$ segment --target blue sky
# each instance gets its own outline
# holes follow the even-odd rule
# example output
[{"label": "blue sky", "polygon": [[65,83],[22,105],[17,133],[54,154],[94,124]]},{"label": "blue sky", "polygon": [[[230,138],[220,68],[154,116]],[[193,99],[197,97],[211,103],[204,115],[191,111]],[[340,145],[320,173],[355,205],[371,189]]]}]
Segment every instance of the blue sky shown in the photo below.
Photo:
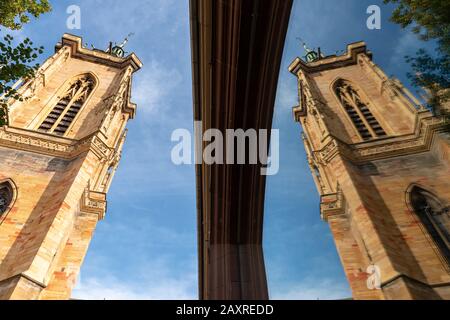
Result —
[{"label": "blue sky", "polygon": [[[28,36],[37,44],[46,46],[43,58],[52,55],[54,46],[65,31],[82,36],[85,43],[104,49],[110,41],[120,42],[130,32],[135,32],[126,50],[136,52],[145,65],[135,76],[132,98],[138,105],[138,116],[128,124],[129,132],[121,162],[108,196],[108,211],[105,219],[99,223],[83,266],[73,297],[84,299],[197,299],[197,265],[195,179],[193,166],[175,166],[170,159],[170,152],[175,143],[170,142],[171,132],[178,128],[193,129],[189,19],[188,0],[132,0],[86,0],[81,1],[52,1],[54,11],[27,25],[22,31],[14,33],[18,39]],[[286,42],[278,88],[273,127],[280,130],[280,169],[277,175],[268,177],[266,195],[264,249],[271,299],[328,299],[345,298],[351,295],[327,224],[319,219],[319,199],[308,168],[300,136],[300,126],[292,120],[291,107],[297,103],[295,79],[286,68],[295,57],[303,54],[297,37],[301,36],[312,47],[320,46],[325,54],[332,54],[339,50],[345,50],[348,43],[364,40],[374,55],[374,60],[389,75],[394,75],[407,84],[406,75],[408,68],[403,59],[404,55],[413,53],[423,45],[411,32],[403,30],[388,21],[392,7],[383,5],[382,1],[340,0],[295,0]],[[366,8],[372,4],[378,4],[382,10],[382,29],[371,31],[366,28]],[[66,29],[66,8],[73,3],[81,7],[81,30]]]}]

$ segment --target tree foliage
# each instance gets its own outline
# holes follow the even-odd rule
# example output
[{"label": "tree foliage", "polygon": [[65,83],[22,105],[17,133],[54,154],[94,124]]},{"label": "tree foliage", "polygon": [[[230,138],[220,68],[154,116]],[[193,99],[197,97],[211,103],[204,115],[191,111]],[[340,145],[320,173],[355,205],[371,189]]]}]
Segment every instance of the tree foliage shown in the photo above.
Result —
[{"label": "tree foliage", "polygon": [[16,89],[11,86],[20,79],[25,79],[33,77],[35,72],[39,66],[38,64],[31,65],[34,61],[43,51],[43,47],[34,47],[32,41],[27,38],[21,43],[16,46],[12,45],[13,37],[7,34],[0,43],[0,95],[2,97],[0,112],[0,125],[7,123],[7,105],[5,101],[10,98],[22,101],[23,99],[18,93]]},{"label": "tree foliage", "polygon": [[394,3],[398,6],[394,9],[391,20],[405,28],[411,26],[414,33],[418,34],[419,38],[425,41],[433,39],[437,41],[438,47],[434,56],[422,49],[417,52],[415,57],[409,56],[406,57],[407,62],[410,63],[413,72],[409,73],[408,76],[416,87],[422,87],[429,91],[431,97],[428,103],[430,108],[436,113],[440,113],[440,108],[444,103],[450,99],[450,1],[446,0],[384,0],[385,3]]},{"label": "tree foliage", "polygon": [[[43,47],[34,46],[33,42],[28,37],[16,45],[11,35],[7,34],[0,40],[0,126],[6,125],[8,118],[7,99],[11,98],[19,100],[24,100],[13,86],[14,83],[21,79],[27,79],[33,77],[39,66],[35,62],[39,54],[43,53]],[[37,17],[41,14],[51,10],[50,3],[46,0],[37,1],[35,0],[2,0],[0,3],[0,25],[8,29],[17,30],[21,29],[25,23],[30,22],[30,16]]]},{"label": "tree foliage", "polygon": [[1,25],[10,29],[15,30],[21,29],[23,25],[30,21],[30,16],[37,18],[42,14],[47,12],[51,10],[50,4],[48,0],[42,0],[38,1],[34,0],[2,0],[0,3],[0,25]]},{"label": "tree foliage", "polygon": [[412,84],[417,87],[421,87],[427,89],[430,95],[428,102],[429,107],[433,110],[435,114],[441,114],[445,111],[440,107],[450,99],[450,78],[450,55],[441,54],[436,57],[431,57],[424,49],[420,49],[414,57],[407,56],[406,60],[411,66],[414,73],[408,73],[408,77],[412,80]]}]

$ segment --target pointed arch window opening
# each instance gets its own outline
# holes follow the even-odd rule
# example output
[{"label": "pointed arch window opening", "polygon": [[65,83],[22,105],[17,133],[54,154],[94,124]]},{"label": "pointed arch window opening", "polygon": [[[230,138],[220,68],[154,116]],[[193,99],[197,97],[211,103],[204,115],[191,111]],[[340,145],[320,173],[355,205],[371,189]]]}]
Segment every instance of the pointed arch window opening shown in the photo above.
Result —
[{"label": "pointed arch window opening", "polygon": [[417,186],[414,186],[410,193],[410,201],[414,211],[438,248],[446,264],[446,268],[450,270],[450,207],[442,204],[439,199],[429,192]]},{"label": "pointed arch window opening", "polygon": [[95,85],[95,80],[89,75],[85,75],[73,81],[64,92],[61,96],[62,96],[38,128],[38,130],[42,132],[51,133],[62,136],[66,134],[67,131],[92,92]]},{"label": "pointed arch window opening", "polygon": [[334,89],[335,93],[363,140],[368,140],[380,137],[385,137],[386,133],[370,110],[369,103],[365,102],[361,97],[356,89],[346,81],[340,80],[335,83]]},{"label": "pointed arch window opening", "polygon": [[2,182],[1,184],[0,182],[0,218],[7,212],[11,205],[13,201],[14,197],[14,192],[12,187],[10,183],[6,182]]}]

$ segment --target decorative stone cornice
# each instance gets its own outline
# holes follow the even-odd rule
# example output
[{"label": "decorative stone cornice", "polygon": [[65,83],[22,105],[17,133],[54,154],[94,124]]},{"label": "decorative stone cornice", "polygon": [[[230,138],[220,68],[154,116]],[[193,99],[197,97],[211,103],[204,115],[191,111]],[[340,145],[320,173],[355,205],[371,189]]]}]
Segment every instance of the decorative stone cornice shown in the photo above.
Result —
[{"label": "decorative stone cornice", "polygon": [[101,159],[105,159],[109,160],[114,156],[115,152],[114,148],[108,146],[101,137],[98,131],[80,140],[76,140],[38,132],[12,127],[5,126],[0,128],[0,146],[8,147],[20,150],[32,152],[65,159],[72,159],[87,151],[92,151]]},{"label": "decorative stone cornice", "polygon": [[350,65],[357,64],[357,59],[358,55],[362,53],[367,55],[370,58],[372,54],[367,50],[365,42],[362,41],[354,43],[348,45],[346,54],[338,56],[334,55],[331,55],[313,62],[307,63],[301,59],[297,57],[290,65],[288,69],[292,74],[297,75],[300,70],[302,70],[310,74],[321,71],[332,69],[339,68]]},{"label": "decorative stone cornice", "polygon": [[322,149],[315,151],[311,152],[313,153],[315,157],[320,163],[325,164],[329,163],[339,152],[340,151],[339,147],[340,145],[337,139],[335,138],[330,138],[328,142]]},{"label": "decorative stone cornice", "polygon": [[103,139],[100,138],[100,135],[94,135],[91,140],[90,149],[92,151],[101,159],[110,159],[114,156],[115,152],[113,148],[108,146]]},{"label": "decorative stone cornice", "polygon": [[345,213],[345,201],[339,186],[336,193],[322,195],[320,199],[320,209],[321,217],[324,221],[328,221],[329,217],[334,216],[340,215]]},{"label": "decorative stone cornice", "polygon": [[102,220],[104,218],[107,208],[106,193],[99,192],[91,190],[88,188],[86,188],[81,198],[80,203],[80,211],[83,213],[92,213],[98,215],[98,220]]},{"label": "decorative stone cornice", "polygon": [[135,119],[134,118],[136,114],[137,105],[134,103],[130,102],[126,104],[124,104],[123,109],[122,111],[129,114],[131,119]]},{"label": "decorative stone cornice", "polygon": [[129,65],[133,67],[133,71],[137,71],[142,67],[142,63],[137,56],[133,53],[124,58],[120,58],[107,53],[101,50],[96,49],[92,50],[82,47],[82,38],[80,37],[69,34],[64,34],[61,42],[55,46],[56,51],[60,50],[62,47],[67,46],[71,48],[71,57],[77,58],[121,69],[126,67]]},{"label": "decorative stone cornice", "polygon": [[12,281],[14,279],[18,278],[20,279],[21,278],[28,282],[29,285],[35,287],[39,290],[45,289],[46,288],[46,284],[43,283],[34,279],[34,278],[26,274],[26,272],[22,272],[20,273],[4,279],[0,279],[0,284]]},{"label": "decorative stone cornice", "polygon": [[294,118],[295,121],[300,122],[301,117],[305,117],[307,113],[307,109],[306,106],[299,105],[294,107],[293,106],[292,110]]},{"label": "decorative stone cornice", "polygon": [[313,151],[314,155],[321,163],[326,164],[330,162],[338,153],[355,163],[360,163],[411,154],[429,151],[435,134],[444,130],[448,124],[448,117],[439,117],[427,116],[428,112],[425,111],[423,119],[420,114],[415,134],[391,137],[353,144],[348,144],[330,135],[327,142],[322,149]]}]

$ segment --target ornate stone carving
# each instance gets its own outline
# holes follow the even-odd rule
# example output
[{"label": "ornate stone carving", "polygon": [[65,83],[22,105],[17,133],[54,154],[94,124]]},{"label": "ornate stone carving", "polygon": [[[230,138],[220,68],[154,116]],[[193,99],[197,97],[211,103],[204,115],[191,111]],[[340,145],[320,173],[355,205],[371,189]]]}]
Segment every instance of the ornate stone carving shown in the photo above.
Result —
[{"label": "ornate stone carving", "polygon": [[313,152],[316,154],[316,155],[318,159],[322,164],[326,164],[337,154],[338,150],[338,141],[335,139],[331,139],[321,150]]},{"label": "ornate stone carving", "polygon": [[112,149],[113,148],[108,147],[106,143],[100,138],[98,136],[94,136],[92,140],[92,145],[91,145],[94,152],[97,152],[102,159],[107,159],[114,153]]},{"label": "ornate stone carving", "polygon": [[293,108],[294,119],[299,122],[301,117],[307,117],[307,115],[311,113],[314,123],[320,131],[323,136],[327,135],[328,129],[326,123],[324,119],[325,109],[325,103],[320,99],[316,89],[311,86],[310,82],[306,76],[303,73],[298,75],[299,79],[298,84],[299,105]]},{"label": "ornate stone carving", "polygon": [[340,189],[339,184],[337,187],[337,192],[330,194],[326,194],[321,196],[320,204],[320,208],[321,216],[323,220],[327,221],[330,216],[340,215],[345,213],[345,203],[343,195]]},{"label": "ornate stone carving", "polygon": [[298,80],[298,106],[293,107],[293,111],[294,117],[296,121],[300,121],[300,117],[302,117],[306,116],[307,112],[307,108],[306,99],[304,91],[304,85],[302,80]]},{"label": "ornate stone carving", "polygon": [[80,140],[76,140],[48,135],[22,129],[7,127],[5,126],[0,129],[0,146],[6,146],[17,149],[22,150],[35,152],[51,156],[58,157],[65,159],[71,159],[76,157],[82,153],[91,150],[101,159],[103,158],[110,159],[111,155],[114,154],[114,149],[108,146],[100,137],[97,132]]},{"label": "ornate stone carving", "polygon": [[419,125],[416,133],[409,136],[393,137],[386,139],[371,141],[355,144],[347,144],[331,136],[322,149],[313,151],[319,161],[324,164],[329,163],[338,153],[354,162],[359,163],[403,155],[427,151],[430,149],[432,140],[434,134],[444,128],[448,121],[446,117],[428,117],[419,119]]},{"label": "ornate stone carving", "polygon": [[382,81],[381,89],[381,93],[387,93],[389,98],[393,100],[394,99],[398,96],[398,91],[391,79],[386,79]]},{"label": "ornate stone carving", "polygon": [[108,167],[106,171],[105,175],[102,180],[101,187],[101,189],[105,192],[107,192],[111,184],[112,180],[120,162],[122,154],[122,151],[123,145],[127,135],[127,130],[125,130],[122,135],[120,139],[116,148],[110,156],[109,161]]},{"label": "ornate stone carving", "polygon": [[106,195],[105,193],[94,191],[86,188],[81,198],[80,203],[80,211],[83,213],[91,213],[98,214],[99,220],[103,219],[105,215],[107,206]]},{"label": "ornate stone carving", "polygon": [[104,100],[104,106],[103,108],[104,116],[101,127],[101,130],[106,134],[115,116],[119,110],[124,111],[129,103],[129,93],[131,77],[133,70],[131,67],[126,68],[124,71],[117,91],[114,95],[110,96]]}]

